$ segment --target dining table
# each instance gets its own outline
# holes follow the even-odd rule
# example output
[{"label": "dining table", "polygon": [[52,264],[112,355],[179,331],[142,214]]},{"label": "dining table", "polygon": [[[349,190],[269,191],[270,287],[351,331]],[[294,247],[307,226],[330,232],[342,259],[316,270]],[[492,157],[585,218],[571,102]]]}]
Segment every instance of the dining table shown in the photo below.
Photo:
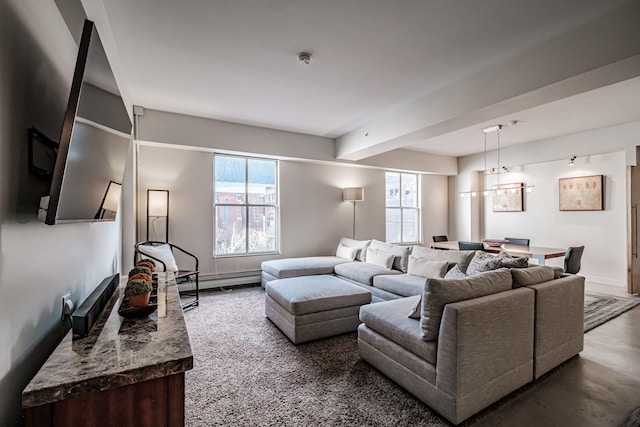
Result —
[{"label": "dining table", "polygon": [[[511,256],[532,258],[537,260],[539,265],[544,265],[547,259],[560,257],[564,257],[566,253],[567,248],[558,248],[537,246],[517,245],[505,243],[498,246],[493,246],[483,243],[486,251],[496,253],[505,252]],[[431,242],[430,246],[435,249],[458,250],[458,241],[443,241],[439,242]]]}]

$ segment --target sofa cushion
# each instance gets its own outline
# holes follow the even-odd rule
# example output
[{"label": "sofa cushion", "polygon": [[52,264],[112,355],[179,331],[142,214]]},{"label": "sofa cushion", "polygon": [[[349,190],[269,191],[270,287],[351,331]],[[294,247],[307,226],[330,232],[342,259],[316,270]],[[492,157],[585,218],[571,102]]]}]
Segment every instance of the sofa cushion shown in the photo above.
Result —
[{"label": "sofa cushion", "polygon": [[373,249],[390,254],[394,255],[393,269],[398,270],[404,273],[407,273],[408,257],[411,250],[411,246],[402,246],[394,244],[385,243],[374,239],[371,243],[370,247]]},{"label": "sofa cushion", "polygon": [[498,256],[482,251],[475,251],[475,253],[465,273],[465,274],[470,275],[474,275],[482,272],[494,270],[498,268],[500,264],[502,258],[499,254]]},{"label": "sofa cushion", "polygon": [[360,310],[360,320],[369,328],[432,364],[436,364],[437,344],[434,342],[424,342],[421,338],[420,321],[408,318],[406,314],[419,298],[419,296],[415,296],[401,299],[362,306]]},{"label": "sofa cushion", "polygon": [[451,264],[455,263],[455,264],[459,265],[459,270],[465,273],[470,262],[474,255],[473,251],[442,250],[438,250],[415,245],[412,249],[411,253],[414,257],[434,261],[447,261]]},{"label": "sofa cushion", "polygon": [[549,281],[554,279],[554,271],[552,267],[548,266],[537,266],[524,269],[515,268],[510,270],[513,278],[513,288],[517,288],[525,286],[530,286]]},{"label": "sofa cushion", "polygon": [[498,270],[481,273],[461,279],[427,279],[422,295],[422,315],[420,321],[420,325],[422,329],[422,339],[426,341],[437,340],[441,320],[445,305],[451,303],[484,296],[512,289],[512,277],[509,269],[498,269]]},{"label": "sofa cushion", "polygon": [[387,253],[379,251],[370,247],[367,248],[366,261],[364,262],[387,269],[391,269],[394,261],[394,255]]},{"label": "sofa cushion", "polygon": [[529,259],[526,257],[512,257],[505,253],[503,253],[499,263],[499,268],[527,268],[529,265]]},{"label": "sofa cushion", "polygon": [[417,258],[410,254],[407,269],[407,273],[411,275],[427,278],[433,278],[444,277],[448,268],[448,261],[431,261],[421,258]]},{"label": "sofa cushion", "polygon": [[277,278],[286,278],[310,275],[333,274],[335,265],[351,262],[349,260],[342,258],[330,256],[321,256],[317,257],[286,258],[266,261],[262,262],[261,267],[262,271],[266,272]]},{"label": "sofa cushion", "polygon": [[358,252],[355,259],[365,262],[366,258],[366,251],[370,244],[372,240],[356,240],[345,237],[342,237],[339,243],[345,246],[350,247],[354,247],[358,249]]},{"label": "sofa cushion", "polygon": [[392,275],[378,275],[373,278],[373,286],[377,288],[385,290],[394,294],[404,296],[404,297],[411,296],[420,295],[426,282],[426,278],[407,274],[396,274]]},{"label": "sofa cushion", "polygon": [[358,253],[359,249],[354,247],[349,247],[342,244],[339,244],[336,251],[336,256],[340,258],[344,258],[350,261],[356,260],[355,259]]},{"label": "sofa cushion", "polygon": [[401,274],[401,272],[394,270],[390,270],[364,262],[352,262],[350,263],[345,263],[335,266],[334,270],[337,275],[342,276],[352,281],[368,285],[373,286],[373,277],[384,274]]},{"label": "sofa cushion", "polygon": [[466,274],[461,271],[457,264],[455,266],[446,273],[444,278],[447,279],[455,279],[466,278],[467,276]]}]

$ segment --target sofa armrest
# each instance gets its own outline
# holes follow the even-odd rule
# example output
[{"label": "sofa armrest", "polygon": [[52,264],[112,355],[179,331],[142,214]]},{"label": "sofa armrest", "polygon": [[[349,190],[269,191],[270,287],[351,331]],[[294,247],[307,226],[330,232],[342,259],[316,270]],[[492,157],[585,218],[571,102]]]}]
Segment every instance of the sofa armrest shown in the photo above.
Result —
[{"label": "sofa armrest", "polygon": [[535,292],[527,288],[519,288],[482,297],[450,304],[445,307],[439,333],[436,369],[436,382],[438,388],[457,399],[470,394],[503,395],[525,384],[533,379],[533,348]]},{"label": "sofa armrest", "polygon": [[536,292],[535,313],[535,333],[534,342],[535,378],[539,377],[553,368],[581,351],[584,343],[584,276],[571,275],[536,285],[528,286]]}]

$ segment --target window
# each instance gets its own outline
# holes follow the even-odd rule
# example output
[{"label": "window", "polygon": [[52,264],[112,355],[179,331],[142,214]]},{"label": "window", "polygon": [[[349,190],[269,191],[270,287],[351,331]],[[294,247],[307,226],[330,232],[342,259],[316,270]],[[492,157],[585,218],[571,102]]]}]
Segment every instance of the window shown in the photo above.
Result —
[{"label": "window", "polygon": [[260,253],[269,253],[277,251],[278,222],[277,161],[272,160],[214,155],[214,256],[227,256],[248,255]]},{"label": "window", "polygon": [[419,180],[417,174],[402,173],[396,172],[386,172],[385,180],[386,182],[385,200],[386,212],[386,241],[390,243],[414,243],[419,242],[420,238]]}]

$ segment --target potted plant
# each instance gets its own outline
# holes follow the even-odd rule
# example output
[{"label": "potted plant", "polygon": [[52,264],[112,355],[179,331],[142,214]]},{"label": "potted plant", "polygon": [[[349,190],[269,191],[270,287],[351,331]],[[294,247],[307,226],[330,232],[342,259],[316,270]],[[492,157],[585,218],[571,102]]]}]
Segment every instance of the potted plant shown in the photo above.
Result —
[{"label": "potted plant", "polygon": [[146,258],[141,260],[136,263],[136,267],[146,267],[150,269],[152,273],[155,272],[155,265],[156,265],[154,261],[148,258]]},{"label": "potted plant", "polygon": [[129,304],[133,307],[142,307],[147,305],[149,301],[151,290],[152,292],[152,286],[150,282],[146,280],[138,279],[134,279],[127,282],[125,289],[125,296],[129,298]]},{"label": "potted plant", "polygon": [[128,274],[128,277],[131,277],[136,274],[141,273],[145,274],[151,277],[151,270],[147,267],[138,266],[131,269]]}]

